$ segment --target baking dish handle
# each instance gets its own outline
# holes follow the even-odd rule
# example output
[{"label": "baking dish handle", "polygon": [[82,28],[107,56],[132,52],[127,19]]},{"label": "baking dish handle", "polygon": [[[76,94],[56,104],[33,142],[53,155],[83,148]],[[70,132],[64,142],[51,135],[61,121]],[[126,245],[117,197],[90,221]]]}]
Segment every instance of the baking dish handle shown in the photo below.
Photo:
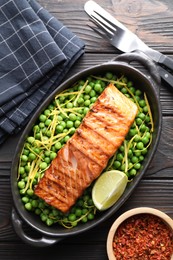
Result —
[{"label": "baking dish handle", "polygon": [[159,87],[161,83],[161,79],[158,68],[154,62],[149,58],[148,57],[148,56],[143,53],[139,51],[135,51],[137,52],[127,53],[121,54],[117,56],[113,59],[113,61],[124,62],[129,64],[132,62],[138,62],[146,68],[148,72],[147,75],[148,78],[153,80],[155,83],[157,87],[158,91],[159,91],[158,85]]},{"label": "baking dish handle", "polygon": [[14,208],[12,210],[12,223],[15,231],[20,238],[26,243],[36,247],[43,247],[50,246],[62,240],[62,238],[51,237],[47,236],[41,236],[43,237],[36,239],[38,238],[33,238],[29,236],[26,234],[25,233],[22,226],[23,225],[23,221],[22,221]]}]

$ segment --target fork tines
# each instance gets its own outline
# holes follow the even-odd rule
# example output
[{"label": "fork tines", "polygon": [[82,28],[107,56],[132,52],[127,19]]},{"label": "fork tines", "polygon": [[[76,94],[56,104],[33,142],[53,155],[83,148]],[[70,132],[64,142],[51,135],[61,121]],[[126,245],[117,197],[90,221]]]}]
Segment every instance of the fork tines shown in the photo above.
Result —
[{"label": "fork tines", "polygon": [[100,14],[96,11],[95,10],[91,16],[92,20],[97,26],[100,30],[100,31],[95,28],[93,28],[94,30],[103,36],[103,32],[107,37],[112,37],[116,31],[115,24],[114,24]]}]

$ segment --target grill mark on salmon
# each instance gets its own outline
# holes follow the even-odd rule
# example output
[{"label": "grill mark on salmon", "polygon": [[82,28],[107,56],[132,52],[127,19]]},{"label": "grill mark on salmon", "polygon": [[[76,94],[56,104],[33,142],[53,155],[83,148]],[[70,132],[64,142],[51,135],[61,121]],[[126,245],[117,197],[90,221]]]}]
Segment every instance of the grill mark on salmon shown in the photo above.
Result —
[{"label": "grill mark on salmon", "polygon": [[124,140],[127,133],[137,114],[137,107],[131,100],[126,97],[111,83],[102,93],[91,109],[84,118],[83,121],[75,133],[63,147],[59,151],[56,158],[51,163],[50,167],[46,170],[44,175],[34,190],[35,194],[42,198],[49,204],[57,208],[63,212],[67,212],[76,201],[82,194],[85,189],[98,177],[106,166],[110,158],[113,156]]},{"label": "grill mark on salmon", "polygon": [[[98,134],[99,133],[87,125],[86,126],[85,121],[83,121],[83,127],[81,132],[81,129],[79,129],[76,131],[81,133],[80,134],[83,138],[88,139],[88,142],[93,143],[95,142],[98,146],[99,145],[102,143],[102,147],[101,148],[103,152],[110,156],[114,150],[114,145],[109,141],[102,136]],[[88,132],[89,133],[92,132],[92,136],[90,133],[88,136]]]}]

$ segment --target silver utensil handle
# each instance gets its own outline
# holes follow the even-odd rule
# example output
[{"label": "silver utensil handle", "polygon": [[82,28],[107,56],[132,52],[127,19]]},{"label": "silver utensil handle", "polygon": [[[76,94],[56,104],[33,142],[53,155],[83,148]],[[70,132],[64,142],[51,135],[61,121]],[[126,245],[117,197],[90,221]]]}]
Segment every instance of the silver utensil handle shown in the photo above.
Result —
[{"label": "silver utensil handle", "polygon": [[166,85],[170,87],[173,89],[173,75],[162,67],[160,66],[158,66],[158,69],[161,79],[168,84]]},{"label": "silver utensil handle", "polygon": [[161,56],[158,62],[159,65],[163,65],[168,68],[168,69],[173,70],[173,59],[172,59],[165,55],[161,55]]}]

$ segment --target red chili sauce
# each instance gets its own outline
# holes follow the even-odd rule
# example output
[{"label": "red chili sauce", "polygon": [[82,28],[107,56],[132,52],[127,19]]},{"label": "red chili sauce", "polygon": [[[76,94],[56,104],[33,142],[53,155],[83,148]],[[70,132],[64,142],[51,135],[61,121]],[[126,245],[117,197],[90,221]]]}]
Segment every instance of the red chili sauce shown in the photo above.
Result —
[{"label": "red chili sauce", "polygon": [[136,260],[170,260],[173,253],[173,233],[170,229],[159,217],[147,213],[145,214],[140,214],[129,218],[122,223],[117,230],[114,237],[113,242],[113,249],[117,260],[129,260],[127,259]]}]

